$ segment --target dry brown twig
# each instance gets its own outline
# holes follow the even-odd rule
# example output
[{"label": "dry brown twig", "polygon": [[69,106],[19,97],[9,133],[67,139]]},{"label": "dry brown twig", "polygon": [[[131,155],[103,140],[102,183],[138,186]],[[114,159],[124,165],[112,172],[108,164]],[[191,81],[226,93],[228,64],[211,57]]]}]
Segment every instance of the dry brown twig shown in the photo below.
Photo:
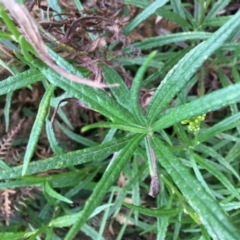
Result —
[{"label": "dry brown twig", "polygon": [[5,216],[6,217],[5,221],[7,226],[9,225],[9,221],[11,214],[12,216],[12,212],[11,205],[12,203],[10,199],[9,195],[17,193],[16,192],[16,191],[12,189],[5,189],[0,192],[0,199],[1,207],[0,205],[1,211]]},{"label": "dry brown twig", "polygon": [[4,159],[6,158],[9,151],[12,145],[12,142],[15,136],[19,131],[21,127],[23,122],[26,119],[20,119],[20,120],[17,126],[10,131],[7,135],[7,136],[3,138],[0,142],[0,158]]},{"label": "dry brown twig", "polygon": [[49,56],[47,48],[44,43],[39,32],[37,25],[27,9],[24,5],[18,3],[13,0],[0,0],[0,2],[5,6],[21,28],[22,33],[28,42],[32,45],[34,49],[40,57],[48,66],[61,75],[70,80],[75,82],[93,87],[100,88],[105,88],[110,87],[117,86],[116,84],[108,85],[101,83],[94,82],[69,73],[65,70],[54,63],[50,56]]}]

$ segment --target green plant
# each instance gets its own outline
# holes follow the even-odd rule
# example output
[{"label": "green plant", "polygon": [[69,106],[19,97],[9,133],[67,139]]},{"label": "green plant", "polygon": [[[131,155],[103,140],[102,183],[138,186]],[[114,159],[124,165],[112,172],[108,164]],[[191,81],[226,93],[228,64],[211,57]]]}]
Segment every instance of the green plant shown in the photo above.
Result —
[{"label": "green plant", "polygon": [[[22,165],[15,167],[11,167],[1,164],[0,180],[6,180],[0,184],[0,189],[28,186],[41,186],[48,202],[41,213],[48,221],[40,224],[40,215],[35,220],[39,227],[27,233],[15,232],[0,233],[1,238],[18,239],[29,236],[29,239],[34,239],[43,232],[47,239],[55,239],[54,228],[70,227],[64,239],[74,239],[80,229],[93,237],[102,238],[85,223],[90,217],[105,209],[106,218],[123,205],[136,212],[132,221],[143,230],[156,232],[158,239],[168,239],[168,226],[174,223],[175,229],[172,235],[175,240],[180,233],[180,225],[186,221],[190,233],[195,231],[204,239],[238,239],[240,234],[234,223],[239,210],[234,213],[230,210],[239,209],[240,196],[237,182],[240,178],[238,172],[239,164],[234,154],[239,144],[239,113],[237,104],[240,100],[240,91],[238,58],[239,44],[233,42],[239,31],[240,11],[228,19],[219,17],[222,26],[212,34],[202,31],[208,26],[219,23],[214,19],[215,13],[226,6],[228,1],[217,1],[209,11],[202,1],[193,1],[197,7],[193,18],[179,1],[171,1],[172,15],[170,10],[161,8],[167,1],[156,1],[152,3],[142,1],[143,11],[122,30],[127,35],[153,13],[164,15],[171,20],[177,21],[186,32],[146,39],[132,45],[136,48],[147,50],[160,47],[168,43],[192,40],[190,47],[179,52],[177,58],[165,63],[164,68],[151,74],[144,81],[144,75],[147,71],[152,60],[160,61],[160,55],[155,51],[143,57],[143,63],[136,72],[130,90],[116,71],[107,65],[102,66],[103,74],[108,84],[117,83],[118,87],[108,88],[109,92],[72,82],[60,75],[40,61],[35,61],[29,53],[30,45],[24,40],[3,8],[1,6],[1,16],[11,33],[0,32],[0,37],[17,41],[22,49],[22,54],[16,53],[30,68],[26,71],[18,73],[0,82],[0,95],[7,94],[12,91],[28,86],[37,81],[43,81],[45,89],[30,136]],[[87,148],[67,153],[63,153],[50,126],[48,113],[51,105],[56,106],[54,92],[57,87],[63,89],[68,96],[76,98],[105,117],[106,121],[96,123],[83,127],[83,131],[98,128],[108,129],[103,143],[97,145],[93,142],[86,143]],[[196,72],[205,69],[203,65],[206,60],[216,68],[223,88],[194,99],[188,96],[187,90],[198,80]],[[159,163],[162,190],[156,201],[158,210],[151,210],[145,207],[140,207],[140,194],[136,191],[148,174],[146,170],[148,161],[152,179],[159,174],[154,169]],[[194,136],[187,133],[179,122],[230,106],[231,111],[230,116],[212,126],[201,130]],[[89,174],[71,166],[88,163],[92,170],[98,165],[103,164],[105,170],[100,180],[89,187],[92,192],[82,209],[78,209],[74,212],[65,206],[71,202],[71,198],[82,189],[81,182],[86,184],[90,182],[96,172]],[[48,140],[56,156],[43,160],[30,162],[45,123]],[[142,86],[148,83],[151,87],[152,82],[166,72],[168,72],[155,91],[147,108],[143,111],[139,103],[139,93]],[[49,48],[49,53],[58,65],[70,73],[82,77],[82,72]],[[132,171],[129,183],[120,189],[112,187],[122,171],[128,172],[125,167],[131,165]],[[138,221],[138,214],[155,217],[157,221],[153,228]],[[34,174],[50,170],[70,168],[69,172],[65,172],[40,178]],[[222,156],[216,152],[221,146],[216,136],[220,136],[229,146],[229,153],[224,152]],[[236,83],[232,84],[221,69],[221,65],[230,66]],[[119,196],[116,201],[110,201],[105,205],[101,203],[108,192],[118,192]],[[133,205],[122,202],[130,188],[132,191]],[[117,153],[110,165],[106,168],[104,160],[116,152]],[[215,178],[213,187],[205,181],[210,176]],[[65,188],[70,187],[74,190],[56,192],[54,188]],[[232,136],[223,133],[223,131],[232,130],[238,127]],[[50,218],[47,214],[47,210],[53,207],[55,212]],[[175,134],[168,134],[165,129],[172,126]],[[225,59],[225,51],[231,53],[229,59]],[[174,107],[168,106],[172,101],[176,102]],[[200,43],[196,39],[207,39]],[[127,46],[125,52],[132,51]],[[210,157],[217,161],[209,162]],[[127,1],[134,5],[136,1]],[[104,229],[106,221],[101,224]]]}]

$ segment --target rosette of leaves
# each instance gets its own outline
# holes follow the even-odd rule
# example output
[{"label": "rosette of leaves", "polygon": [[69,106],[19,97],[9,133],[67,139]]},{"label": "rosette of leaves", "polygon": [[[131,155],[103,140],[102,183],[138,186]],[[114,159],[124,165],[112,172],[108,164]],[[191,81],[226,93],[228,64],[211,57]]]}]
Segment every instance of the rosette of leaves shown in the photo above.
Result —
[{"label": "rosette of leaves", "polygon": [[[154,231],[158,235],[158,239],[163,239],[168,233],[168,227],[171,223],[171,217],[176,216],[175,221],[185,214],[189,217],[188,221],[195,227],[191,230],[200,232],[205,239],[239,239],[239,232],[231,215],[226,213],[232,203],[236,207],[234,199],[240,200],[240,194],[229,179],[216,166],[226,167],[239,181],[239,175],[234,168],[219,157],[219,163],[213,164],[203,158],[197,151],[206,153],[208,148],[201,143],[222,132],[236,127],[239,123],[239,114],[236,110],[236,105],[240,100],[240,82],[235,83],[191,101],[171,108],[170,103],[192,80],[199,68],[215,53],[219,53],[225,49],[230,52],[236,50],[239,46],[233,42],[237,35],[240,25],[240,11],[228,19],[221,19],[224,24],[212,34],[198,33],[206,40],[190,48],[168,72],[155,91],[147,108],[143,111],[139,103],[139,92],[144,83],[144,74],[157,52],[153,52],[148,56],[144,57],[144,62],[137,71],[130,90],[115,70],[107,66],[103,66],[104,76],[108,84],[116,83],[120,86],[110,88],[108,92],[70,81],[41,62],[36,65],[27,61],[31,58],[26,55],[26,61],[29,65],[29,70],[8,78],[0,83],[0,91],[2,95],[46,78],[46,91],[41,101],[38,112],[26,149],[23,165],[11,168],[4,166],[0,174],[0,179],[7,181],[0,184],[1,188],[11,188],[29,185],[40,185],[46,194],[46,198],[58,200],[50,204],[71,204],[70,193],[61,194],[53,189],[61,180],[53,180],[49,178],[38,178],[34,174],[81,164],[101,162],[115,153],[113,161],[109,164],[100,180],[95,185],[90,196],[82,208],[77,212],[63,211],[61,216],[55,215],[46,223],[41,223],[36,230],[25,233],[8,233],[22,237],[30,236],[32,240],[42,232],[51,236],[53,228],[71,226],[64,239],[68,240],[74,239],[80,230],[87,232],[87,227],[86,223],[90,216],[95,215],[103,199],[110,190],[114,183],[129,161],[139,155],[155,166],[159,164],[162,175],[162,191],[158,199],[166,203],[164,208],[162,203],[158,202],[158,209],[154,210],[134,205],[124,204],[129,208],[139,213],[156,217],[157,221]],[[103,143],[69,153],[63,153],[49,127],[48,110],[54,97],[54,91],[56,87],[63,89],[67,94],[78,99],[92,109],[102,114],[108,120],[83,127],[83,132],[95,128],[107,128],[111,129],[108,136]],[[179,122],[228,106],[234,106],[231,116],[199,134],[197,143],[191,140],[179,126]],[[30,162],[37,142],[45,122],[51,147],[57,155],[51,158],[39,161]],[[173,34],[156,39],[148,39],[139,43],[138,48],[146,49],[146,40],[150,47],[157,47],[156,42],[161,46],[170,42],[177,42],[186,39],[197,39],[198,31],[187,34]],[[206,184],[198,166],[205,169],[221,183],[229,197],[220,205],[213,190]],[[144,9],[124,30],[125,34],[129,33],[138,25],[163,5],[166,1],[155,1],[151,4],[146,1]],[[164,129],[175,126],[184,144],[184,150],[187,156],[183,159]],[[50,55],[60,67],[77,76],[81,76],[81,72],[75,68],[71,64],[49,49]],[[204,24],[212,24],[216,11],[216,6],[209,11]],[[109,205],[109,215],[121,206],[123,199],[119,197],[119,201]],[[175,5],[175,10],[182,19],[186,17],[182,5]],[[198,14],[197,23],[189,16],[192,25],[202,26],[202,18]],[[137,183],[133,179],[121,194],[126,194],[129,189]],[[19,34],[16,28],[11,25],[9,37],[14,38],[14,34]],[[117,132],[125,132],[125,137],[111,137]],[[68,186],[69,182],[64,174],[65,181],[61,182],[61,187]],[[180,22],[185,29],[190,29],[185,20]],[[233,72],[237,82],[239,78],[236,67]],[[1,17],[11,21],[2,11]],[[155,177],[159,173],[153,170],[151,176]],[[177,201],[177,205],[173,205],[173,197]],[[0,233],[6,239],[7,233]],[[23,42],[22,48],[28,46]],[[28,53],[25,48],[23,55]],[[137,177],[140,183],[141,176]]]}]

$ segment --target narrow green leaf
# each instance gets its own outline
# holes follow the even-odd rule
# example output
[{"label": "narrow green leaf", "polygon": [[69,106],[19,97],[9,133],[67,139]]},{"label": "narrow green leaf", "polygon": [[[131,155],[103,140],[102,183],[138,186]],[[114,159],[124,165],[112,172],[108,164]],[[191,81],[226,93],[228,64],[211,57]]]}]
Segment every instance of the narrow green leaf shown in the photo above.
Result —
[{"label": "narrow green leaf", "polygon": [[230,0],[218,0],[218,1],[214,3],[212,7],[205,18],[204,19],[204,24],[207,21],[216,17],[217,12],[223,9],[229,4]]},{"label": "narrow green leaf", "polygon": [[239,73],[238,68],[237,66],[233,66],[232,69],[231,74],[232,72],[233,79],[235,83],[240,83],[240,77]]},{"label": "narrow green leaf", "polygon": [[107,227],[109,215],[109,211],[111,207],[114,204],[111,202],[115,201],[113,199],[116,194],[116,193],[113,189],[112,191],[108,201],[109,207],[106,208],[103,215],[101,223],[96,240],[100,240],[101,239],[103,234],[104,234],[104,231]]},{"label": "narrow green leaf", "polygon": [[[77,213],[74,213],[70,215],[68,215],[62,216],[52,220],[49,224],[49,226],[52,226],[61,228],[70,226],[74,224],[79,217],[81,213],[81,212]],[[114,204],[104,204],[104,205],[97,207],[94,211],[89,218],[91,218],[95,216],[107,208],[108,208]]]},{"label": "narrow green leaf", "polygon": [[22,175],[25,175],[29,163],[33,155],[43,127],[45,119],[47,115],[50,104],[50,101],[53,93],[56,87],[54,85],[50,85],[46,91],[40,103],[37,115],[32,128],[27,146],[24,158],[22,171]]},{"label": "narrow green leaf", "polygon": [[15,75],[16,76],[11,76],[6,79],[2,81],[0,81],[0,95],[6,94],[10,92],[27,86],[36,82],[44,79],[44,76],[36,69],[31,69],[26,71]]},{"label": "narrow green leaf", "polygon": [[224,209],[226,211],[230,211],[240,209],[240,202],[232,202],[228,203],[224,203],[226,204],[222,203],[220,204]]},{"label": "narrow green leaf", "polygon": [[1,17],[4,21],[9,30],[11,31],[15,38],[16,39],[18,39],[20,36],[20,34],[12,20],[11,20],[3,6],[4,5],[0,5],[0,15]]},{"label": "narrow green leaf", "polygon": [[123,225],[122,223],[122,225],[119,232],[118,233],[117,237],[116,235],[116,240],[121,240],[125,237],[123,237],[125,232],[126,232],[127,224],[129,222],[133,211],[132,210],[130,211],[125,215],[125,220]]},{"label": "narrow green leaf", "polygon": [[113,128],[120,129],[125,131],[129,131],[135,133],[148,133],[149,129],[141,127],[143,126],[134,125],[128,124],[130,125],[122,124],[107,122],[99,122],[97,123],[91,124],[83,127],[81,130],[83,132],[96,128]]},{"label": "narrow green leaf", "polygon": [[221,165],[222,166],[227,170],[231,172],[238,180],[239,181],[240,181],[240,177],[238,173],[234,168],[227,160],[211,147],[209,147],[203,144],[200,144],[195,147],[196,150],[204,153],[208,155],[206,156],[210,156],[218,161]]},{"label": "narrow green leaf", "polygon": [[[95,176],[94,173],[87,176],[86,172],[83,171],[87,168],[84,168],[84,170],[77,170],[69,172],[62,173],[54,175],[38,176],[25,176],[16,180],[8,181],[7,181],[0,183],[0,189],[18,188],[22,187],[33,186],[37,186],[42,187],[43,184],[47,181],[50,183],[53,188],[59,188],[60,185],[62,187],[60,188],[71,187],[73,190],[72,186],[73,187],[80,182],[83,183],[82,181],[84,181],[85,185],[87,184],[86,182],[88,178],[88,177],[93,175],[92,179]],[[98,170],[100,169],[96,168],[96,172],[100,171]],[[66,197],[70,198],[73,196],[67,196],[66,194]],[[91,178],[88,183],[92,180]]]},{"label": "narrow green leaf", "polygon": [[188,149],[187,152],[188,157],[190,161],[190,165],[193,171],[195,176],[198,181],[209,195],[210,196],[215,199],[215,197],[213,193],[213,192],[210,187],[206,182],[193,156],[193,152],[192,149]]},{"label": "narrow green leaf", "polygon": [[[156,166],[156,161],[154,153],[153,154],[152,149],[150,145],[150,137],[151,136],[147,135],[144,140],[145,144],[147,159],[150,176],[153,177],[155,176],[155,171],[153,171],[157,168],[155,166]],[[154,167],[154,163],[155,165]],[[158,173],[157,175],[159,175]]]},{"label": "narrow green leaf", "polygon": [[181,0],[171,0],[171,2],[174,12],[176,13],[184,19],[186,19],[185,12],[181,2]]},{"label": "narrow green leaf", "polygon": [[143,176],[149,175],[146,162],[144,161],[140,167],[139,165],[139,171],[135,174],[134,175],[127,183],[123,188],[119,189],[119,193],[114,205],[111,209],[110,213],[109,215],[115,214],[114,213],[114,212],[121,208],[122,203],[123,203],[125,198],[129,192],[130,192],[132,187],[140,182],[142,182]]},{"label": "narrow green leaf", "polygon": [[179,60],[187,53],[192,49],[191,47],[187,47],[182,50],[181,50],[176,53],[174,53],[174,58],[173,56],[169,56],[167,61],[165,62],[164,66],[154,73],[152,74],[143,82],[144,86],[148,86],[148,84],[154,82],[156,80],[164,77],[166,72],[170,69],[175,65],[176,65]]},{"label": "narrow green leaf", "polygon": [[196,154],[194,154],[194,158],[197,163],[203,167],[210,173],[218,179],[230,192],[232,194],[239,200],[240,200],[240,195],[239,193],[233,185],[226,177],[226,176],[217,169],[211,162],[206,160],[200,156]]},{"label": "narrow green leaf", "polygon": [[0,233],[0,238],[3,239],[8,240],[6,239],[11,240],[9,239],[14,240],[20,240],[28,238],[34,234],[35,234],[36,231],[32,231],[34,232],[10,232]]},{"label": "narrow green leaf", "polygon": [[9,170],[12,168],[10,167],[1,159],[0,160],[0,167],[2,171],[2,169],[5,170]]},{"label": "narrow green leaf", "polygon": [[204,225],[209,233],[213,239],[238,239],[240,234],[240,233],[220,206],[218,202],[211,197],[203,188],[199,182],[195,179],[189,171],[173,153],[158,139],[155,136],[152,141],[154,151],[157,156],[160,163],[165,169],[172,178],[185,197],[189,204],[196,212],[199,216],[203,225]]},{"label": "narrow green leaf", "polygon": [[204,6],[204,2],[202,1],[194,1],[194,17],[197,23],[200,24],[201,21],[201,17],[204,12],[203,13]]},{"label": "narrow green leaf", "polygon": [[[74,151],[69,153],[58,155],[44,160],[40,160],[30,163],[28,167],[25,175],[30,175],[41,172],[47,171],[53,169],[58,169],[68,167],[74,165],[82,164],[88,162],[101,160],[107,157],[114,152],[118,151],[126,145],[128,141],[129,141],[135,136],[133,135],[126,137],[92,147],[81,150]],[[10,170],[0,170],[0,180],[5,179],[11,179],[16,178],[21,176],[23,166],[12,167]]]},{"label": "narrow green leaf", "polygon": [[12,35],[12,34],[1,31],[0,32],[0,40],[2,43],[2,40],[11,39]]},{"label": "narrow green leaf", "polygon": [[20,52],[19,48],[15,45],[17,44],[14,44],[11,40],[5,39],[0,39],[0,42],[5,46],[13,51],[15,55]]},{"label": "narrow green leaf", "polygon": [[185,19],[183,18],[178,14],[168,9],[167,6],[162,8],[161,8],[156,11],[156,14],[159,16],[163,17],[163,18],[176,23],[180,25],[181,27],[185,29],[186,33],[187,31],[187,29],[192,27],[190,23]]},{"label": "narrow green leaf", "polygon": [[51,99],[51,106],[55,108],[59,107],[58,108],[57,113],[63,122],[71,129],[73,129],[73,127],[70,121],[64,112],[61,108],[63,106],[68,103],[67,102],[67,100],[65,103],[63,102],[59,105],[59,102],[63,101],[68,98],[72,98],[72,96],[66,92],[61,95],[62,96],[56,97]]},{"label": "narrow green leaf", "polygon": [[169,209],[162,208],[156,209],[151,209],[144,207],[134,205],[123,202],[123,205],[132,210],[137,211],[142,214],[147,215],[145,216],[158,217],[174,216],[180,213],[181,211],[181,209],[173,209],[175,208]]},{"label": "narrow green leaf", "polygon": [[[90,237],[92,239],[97,239],[98,235],[98,233],[95,229],[95,228],[88,225],[89,224],[84,224],[81,229],[81,231],[85,233],[85,235]],[[100,236],[99,240],[105,240],[105,238],[101,237]]]},{"label": "narrow green leaf", "polygon": [[240,113],[237,113],[233,115],[229,117],[228,117],[221,121],[217,123],[213,126],[207,129],[203,129],[198,135],[198,140],[199,142],[203,142],[208,139],[209,139],[214,136],[225,131],[232,129],[238,126],[240,126]]},{"label": "narrow green leaf", "polygon": [[84,9],[82,5],[80,0],[74,0],[74,2],[78,10],[78,11],[82,11]]},{"label": "narrow green leaf", "polygon": [[56,199],[70,204],[73,203],[72,201],[58,193],[50,186],[48,182],[45,182],[44,187],[45,192],[50,196]]},{"label": "narrow green leaf", "polygon": [[169,1],[167,0],[156,0],[149,5],[139,14],[131,21],[130,22],[127,26],[124,27],[123,32],[126,36],[127,35],[133,31],[138,25],[149,17],[156,12],[156,10],[163,6],[164,5]]},{"label": "narrow green leaf", "polygon": [[213,34],[210,38],[193,49],[181,59],[177,65],[168,73],[155,92],[149,105],[148,110],[148,117],[150,124],[154,122],[162,111],[165,109],[177,92],[179,92],[184,85],[190,80],[193,75],[197,70],[211,54],[221,46],[234,31],[236,29],[239,27],[240,23],[238,20],[240,17],[240,10],[222,27]]},{"label": "narrow green leaf", "polygon": [[167,232],[168,234],[169,221],[169,217],[160,217],[159,219],[158,217],[158,222],[159,222],[158,226],[159,226],[157,230],[157,235],[156,240],[165,240],[166,238]]},{"label": "narrow green leaf", "polygon": [[[137,181],[133,184],[131,188],[132,188],[132,198],[133,204],[138,206],[139,205],[141,204],[140,187],[141,182]],[[138,174],[140,169],[139,166],[139,157],[136,153],[133,157],[132,163],[131,179],[132,179]],[[139,214],[136,210],[134,213],[134,218],[137,223],[138,223],[139,218]]]},{"label": "narrow green leaf", "polygon": [[102,200],[106,193],[115,181],[118,176],[127,162],[131,157],[133,153],[142,139],[143,139],[144,135],[135,135],[135,137],[131,140],[128,143],[120,152],[116,158],[106,171],[100,181],[99,181],[92,194],[85,204],[84,208],[75,223],[67,234],[65,238],[65,240],[73,240],[76,235],[81,227],[86,221],[86,220]]},{"label": "narrow green leaf", "polygon": [[55,136],[54,132],[52,128],[51,123],[48,119],[45,120],[46,128],[45,126],[47,136],[50,146],[52,150],[55,154],[62,154],[64,153],[62,148],[59,145]]},{"label": "narrow green leaf", "polygon": [[[45,66],[41,64],[37,65],[44,76],[45,75],[48,80],[53,84],[59,86],[74,97],[83,101],[86,105],[99,112],[113,121],[130,122],[135,123],[135,120],[131,113],[120,105],[119,103],[112,98],[105,92],[100,89],[92,88],[85,85],[79,84],[72,82],[56,73],[56,72]],[[49,53],[59,66],[67,70],[69,73],[81,76],[81,73],[74,68],[73,66],[58,55],[49,49]]]},{"label": "narrow green leaf", "polygon": [[10,67],[3,61],[0,59],[0,65],[7,70],[13,75],[15,75],[14,71],[12,71]]},{"label": "narrow green leaf", "polygon": [[204,28],[209,27],[219,27],[223,26],[226,22],[230,20],[231,16],[223,16],[219,17],[215,17],[212,19],[206,20],[206,18],[203,24],[203,26]]},{"label": "narrow green leaf", "polygon": [[210,112],[235,103],[240,102],[240,83],[239,83],[211,93],[189,103],[179,106],[175,108],[171,109],[157,121],[152,126],[155,131],[161,129],[166,128],[176,123],[186,119],[190,119],[192,117],[200,115],[204,113]]},{"label": "narrow green leaf", "polygon": [[138,70],[133,80],[133,82],[131,88],[131,103],[132,111],[137,118],[138,118],[139,122],[143,123],[145,126],[146,122],[146,119],[143,114],[142,110],[140,106],[139,99],[140,98],[139,94],[141,86],[142,81],[145,73],[151,61],[154,57],[156,54],[156,52],[152,52],[147,58],[142,65]]},{"label": "narrow green leaf", "polygon": [[7,181],[2,183],[0,183],[0,189],[6,189],[26,187],[37,186],[41,187],[41,183],[42,184],[47,180],[45,179],[41,179],[43,178],[35,179],[37,178],[33,179],[33,178],[29,180],[29,179],[11,181]]},{"label": "narrow green leaf", "polygon": [[[170,221],[169,223],[170,217],[166,216],[167,217],[157,217],[157,233],[156,240],[165,240],[168,232],[168,227],[170,223]],[[158,197],[157,202],[158,203],[157,207],[160,208],[163,206],[166,208],[172,208],[172,205],[173,195],[170,195],[169,199],[166,195],[166,192],[163,191]]]},{"label": "narrow green leaf", "polygon": [[[134,48],[141,49],[139,50],[144,50],[161,47],[162,46],[173,43],[183,42],[187,40],[199,40],[203,39],[204,40],[210,38],[212,35],[212,33],[202,32],[186,32],[182,33],[176,33],[159,36],[156,37],[146,38],[143,40],[139,42],[133,44]],[[130,48],[128,47],[123,50],[130,53]]]},{"label": "narrow green leaf", "polygon": [[81,136],[80,129],[79,127],[79,134],[77,134],[68,129],[61,124],[57,121],[57,125],[63,132],[67,136],[71,139],[79,143],[84,145],[85,146],[89,147],[97,145],[97,143],[88,138]]},{"label": "narrow green leaf", "polygon": [[129,108],[130,104],[129,99],[130,101],[130,93],[126,85],[123,80],[119,75],[114,69],[107,66],[103,66],[103,73],[107,83],[111,84],[116,83],[120,84],[119,85],[119,87],[114,88],[110,88],[110,90],[115,98],[123,107],[128,108]]}]

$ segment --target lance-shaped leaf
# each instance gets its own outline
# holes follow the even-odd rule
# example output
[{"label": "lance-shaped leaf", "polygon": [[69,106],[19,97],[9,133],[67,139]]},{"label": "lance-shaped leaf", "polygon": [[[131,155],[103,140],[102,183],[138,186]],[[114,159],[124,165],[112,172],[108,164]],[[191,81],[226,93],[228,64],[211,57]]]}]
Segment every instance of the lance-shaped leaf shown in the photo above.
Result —
[{"label": "lance-shaped leaf", "polygon": [[72,202],[71,200],[63,196],[54,190],[47,181],[46,181],[44,185],[44,191],[50,196],[61,201],[71,204]]},{"label": "lance-shaped leaf", "polygon": [[32,84],[45,78],[44,77],[37,69],[31,69],[24,72],[18,74],[14,76],[11,76],[6,79],[2,81],[0,81],[0,95],[6,94],[10,92]]},{"label": "lance-shaped leaf", "polygon": [[[157,48],[168,44],[182,42],[188,40],[194,40],[207,39],[212,36],[212,34],[207,32],[186,32],[182,33],[178,33],[163,35],[155,37],[147,38],[139,42],[134,43],[133,46],[138,49],[145,50],[155,48]],[[126,47],[123,51],[130,52],[130,47]]]},{"label": "lance-shaped leaf", "polygon": [[43,127],[45,119],[47,115],[50,104],[50,101],[53,93],[56,87],[54,85],[50,85],[46,91],[40,103],[40,106],[39,106],[37,115],[32,128],[27,146],[24,158],[23,164],[22,175],[24,175],[25,174],[29,163],[33,155]]},{"label": "lance-shaped leaf", "polygon": [[201,142],[205,141],[205,140],[209,139],[213,136],[223,132],[234,128],[238,126],[240,126],[240,112],[239,112],[235,114],[231,116],[230,116],[219,122],[207,129],[203,129],[198,135],[198,141]]},{"label": "lance-shaped leaf", "polygon": [[117,87],[110,88],[111,93],[112,93],[117,100],[123,107],[128,108],[129,108],[130,104],[130,93],[124,81],[114,69],[107,66],[103,66],[103,73],[106,80],[109,84],[117,83],[120,85]]},{"label": "lance-shaped leaf", "polygon": [[36,231],[32,231],[34,232],[10,232],[0,233],[0,238],[3,239],[19,240],[20,239],[27,239],[32,236],[32,235],[36,233]]},{"label": "lance-shaped leaf", "polygon": [[153,136],[152,142],[152,146],[158,159],[160,163],[165,169],[172,178],[175,183],[181,191],[185,197],[189,204],[196,212],[200,218],[201,221],[213,239],[238,239],[240,234],[238,230],[234,225],[217,201],[208,194],[203,187],[190,172],[188,168],[182,164],[180,160],[170,151],[168,147],[163,144],[160,140]]},{"label": "lance-shaped leaf", "polygon": [[[93,161],[98,161],[103,159],[107,157],[112,153],[118,151],[126,145],[134,136],[133,135],[126,137],[122,138],[92,147],[63,154],[58,155],[44,160],[40,160],[30,163],[26,171],[25,175],[31,175],[36,173],[43,172],[53,169],[58,169],[63,168],[74,165],[81,164]],[[8,170],[2,170],[0,173],[0,180],[16,178],[21,176],[23,166],[18,166],[12,168]]]},{"label": "lance-shaped leaf", "polygon": [[132,132],[135,133],[148,133],[149,131],[148,129],[141,126],[129,124],[130,125],[116,123],[106,122],[100,122],[92,124],[83,127],[81,130],[83,132],[87,131],[91,129],[98,128],[112,128],[119,129]]},{"label": "lance-shaped leaf", "polygon": [[[127,109],[122,107],[118,102],[111,97],[105,92],[99,89],[89,87],[85,85],[80,85],[76,83],[68,81],[67,79],[53,71],[49,68],[42,64],[38,64],[38,66],[43,75],[45,75],[48,80],[55,85],[59,86],[67,92],[71,94],[71,96],[75,97],[79,99],[89,107],[99,112],[110,119],[112,121],[124,122],[128,123],[130,122],[135,123],[135,120],[133,116]],[[54,60],[61,66],[68,70],[69,72],[77,75],[81,75],[81,73],[65,60],[57,54],[49,49],[49,51]]]},{"label": "lance-shaped leaf", "polygon": [[150,124],[154,122],[161,112],[165,109],[172,99],[182,88],[191,78],[193,75],[209,56],[217,50],[239,26],[240,24],[239,20],[240,16],[240,10],[223,26],[212,35],[209,39],[202,43],[197,46],[184,56],[173,69],[168,73],[155,92],[149,105],[147,118],[148,117]]},{"label": "lance-shaped leaf", "polygon": [[133,80],[133,82],[131,88],[131,93],[132,111],[134,114],[139,120],[139,122],[141,122],[144,124],[146,124],[146,119],[143,113],[139,103],[139,94],[142,81],[145,73],[150,63],[153,59],[156,54],[156,52],[152,52],[146,59],[142,65],[138,70]]},{"label": "lance-shaped leaf", "polygon": [[182,210],[178,208],[166,209],[167,208],[152,209],[144,207],[134,205],[130,204],[128,204],[124,202],[123,205],[132,210],[138,211],[138,212],[147,216],[158,217],[162,217],[173,216],[179,214],[181,211]]},{"label": "lance-shaped leaf", "polygon": [[217,178],[218,178],[221,183],[228,189],[230,193],[234,195],[239,201],[240,199],[240,195],[238,191],[233,185],[227,177],[221,172],[209,161],[208,161],[200,156],[196,154],[194,154],[194,160],[201,166],[205,168],[206,170]]},{"label": "lance-shaped leaf", "polygon": [[75,223],[72,227],[68,233],[65,238],[65,240],[70,240],[74,239],[80,228],[81,228],[95,208],[99,205],[106,193],[115,181],[119,175],[125,165],[129,160],[140,142],[143,139],[144,135],[140,134],[134,136],[134,138],[129,141],[127,145],[123,148],[105,172],[103,176],[100,181],[99,181],[92,194],[85,204],[84,208]]},{"label": "lance-shaped leaf", "polygon": [[189,103],[179,106],[175,108],[171,109],[157,121],[153,125],[153,129],[156,131],[170,126],[176,123],[186,119],[190,119],[192,117],[200,115],[204,113],[210,112],[235,103],[240,102],[240,83],[233,85],[217,91],[211,93]]}]

